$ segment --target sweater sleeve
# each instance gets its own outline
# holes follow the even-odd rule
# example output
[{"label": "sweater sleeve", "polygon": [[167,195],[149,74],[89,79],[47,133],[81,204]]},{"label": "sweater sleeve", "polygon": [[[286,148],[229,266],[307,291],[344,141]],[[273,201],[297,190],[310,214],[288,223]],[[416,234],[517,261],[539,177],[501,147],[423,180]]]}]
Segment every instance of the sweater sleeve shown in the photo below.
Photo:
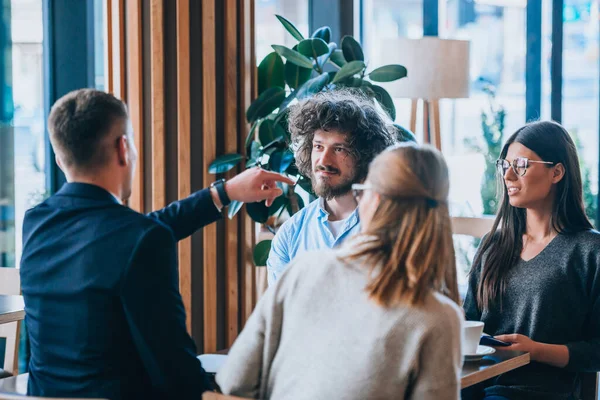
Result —
[{"label": "sweater sleeve", "polygon": [[566,344],[569,351],[569,361],[566,368],[570,370],[594,372],[600,371],[600,254],[596,249],[593,256],[593,260],[588,260],[586,280],[588,284],[588,289],[590,306],[587,318],[587,323],[584,329],[585,340],[573,342]]},{"label": "sweater sleeve", "polygon": [[[463,304],[463,308],[465,312],[466,320],[475,321],[481,320],[481,312],[478,307],[477,302],[477,289],[480,277],[482,265],[480,261],[479,263],[473,265],[469,276],[467,293]],[[481,252],[481,246],[479,250]]]},{"label": "sweater sleeve", "polygon": [[423,343],[419,357],[419,367],[413,383],[413,389],[407,399],[432,400],[454,400],[460,398],[460,377],[462,365],[461,334],[461,323],[462,317],[458,307],[448,305],[446,310],[436,317],[436,323],[430,329]]}]

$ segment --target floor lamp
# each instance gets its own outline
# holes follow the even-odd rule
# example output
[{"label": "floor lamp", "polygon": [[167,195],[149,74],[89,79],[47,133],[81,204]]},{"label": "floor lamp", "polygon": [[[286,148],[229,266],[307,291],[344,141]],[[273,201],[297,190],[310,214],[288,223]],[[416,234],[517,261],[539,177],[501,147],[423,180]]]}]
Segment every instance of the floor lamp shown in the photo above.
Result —
[{"label": "floor lamp", "polygon": [[407,77],[384,85],[392,97],[412,99],[410,127],[412,132],[416,132],[417,110],[418,103],[421,99],[423,106],[423,142],[432,144],[441,150],[441,134],[439,104],[439,99],[469,98],[469,41],[442,39],[430,36],[419,39],[397,38],[384,40],[380,42],[381,49],[376,65],[400,64],[406,67],[408,72]]}]

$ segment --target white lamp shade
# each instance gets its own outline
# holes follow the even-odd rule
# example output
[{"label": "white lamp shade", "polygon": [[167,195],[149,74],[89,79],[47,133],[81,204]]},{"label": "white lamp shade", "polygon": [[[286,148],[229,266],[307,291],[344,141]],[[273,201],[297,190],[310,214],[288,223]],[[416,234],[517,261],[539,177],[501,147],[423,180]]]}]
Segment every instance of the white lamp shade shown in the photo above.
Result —
[{"label": "white lamp shade", "polygon": [[434,37],[424,37],[420,39],[397,38],[382,40],[376,65],[399,64],[407,67],[407,77],[383,85],[393,97],[432,100],[446,98],[464,98],[469,97],[469,42],[461,40],[451,40]]}]

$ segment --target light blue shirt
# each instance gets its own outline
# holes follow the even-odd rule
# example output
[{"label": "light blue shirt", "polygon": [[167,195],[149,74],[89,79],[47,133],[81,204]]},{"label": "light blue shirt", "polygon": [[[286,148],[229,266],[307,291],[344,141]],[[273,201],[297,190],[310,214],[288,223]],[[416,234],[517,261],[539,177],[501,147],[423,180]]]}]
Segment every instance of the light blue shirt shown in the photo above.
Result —
[{"label": "light blue shirt", "polygon": [[339,231],[337,238],[330,231],[328,218],[329,214],[324,207],[324,200],[320,198],[315,200],[294,215],[280,227],[272,242],[271,248],[267,262],[268,276],[268,283],[272,285],[285,270],[288,264],[300,253],[306,251],[324,249],[336,247],[346,239],[359,232],[360,228],[358,210],[356,208],[345,221],[344,225]]}]

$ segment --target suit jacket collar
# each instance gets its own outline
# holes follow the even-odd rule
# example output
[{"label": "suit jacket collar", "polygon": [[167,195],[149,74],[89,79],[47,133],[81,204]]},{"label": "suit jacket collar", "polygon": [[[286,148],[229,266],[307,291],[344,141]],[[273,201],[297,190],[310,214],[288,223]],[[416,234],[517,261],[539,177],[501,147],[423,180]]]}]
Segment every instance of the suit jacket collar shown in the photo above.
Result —
[{"label": "suit jacket collar", "polygon": [[76,182],[71,182],[63,185],[60,190],[56,194],[56,196],[82,197],[101,201],[105,201],[117,204],[121,204],[113,194],[101,187],[91,184]]}]

